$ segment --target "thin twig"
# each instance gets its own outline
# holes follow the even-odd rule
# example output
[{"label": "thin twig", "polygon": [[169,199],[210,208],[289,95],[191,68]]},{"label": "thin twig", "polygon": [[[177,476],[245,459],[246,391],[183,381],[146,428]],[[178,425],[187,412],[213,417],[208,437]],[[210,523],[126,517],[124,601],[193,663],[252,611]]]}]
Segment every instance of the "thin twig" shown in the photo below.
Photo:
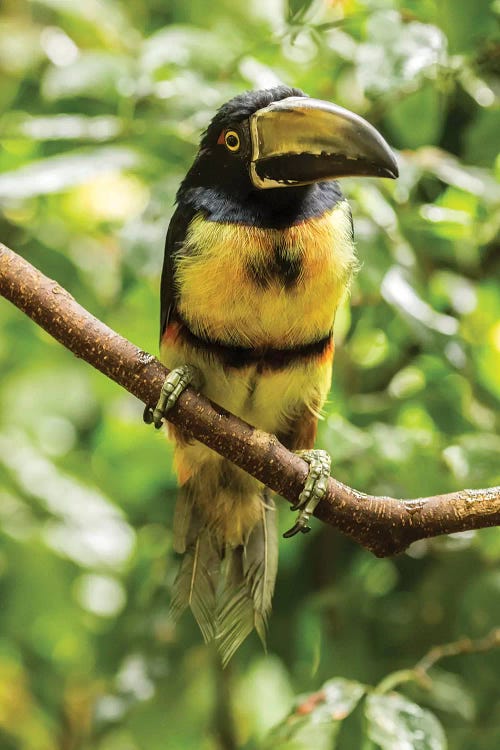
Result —
[{"label": "thin twig", "polygon": [[[67,348],[122,386],[146,404],[155,404],[168,371],[156,358],[140,349],[105,325],[78,304],[69,293],[0,242],[0,293],[25,313]],[[472,490],[466,489],[450,494],[414,499],[398,499],[364,494],[331,478],[326,496],[314,512],[319,519],[335,527],[378,556],[386,556],[405,550],[413,541],[449,533],[500,525],[500,487]],[[254,428],[188,388],[169,413],[169,420],[195,438],[230,460],[292,503],[299,497],[307,474],[307,464],[298,456],[290,452],[273,436]]]},{"label": "thin twig", "polygon": [[429,689],[432,685],[432,679],[428,672],[437,662],[444,658],[467,654],[486,652],[500,646],[500,628],[494,628],[490,633],[482,638],[474,640],[467,637],[464,637],[452,642],[432,647],[412,668],[405,669],[394,672],[388,675],[374,688],[377,693],[386,693],[405,682],[417,682],[423,687]]},{"label": "thin twig", "polygon": [[464,637],[450,643],[439,645],[434,647],[418,661],[414,668],[417,673],[426,673],[434,666],[436,662],[444,658],[465,654],[485,652],[500,646],[500,628],[494,628],[489,634],[482,638],[474,640],[468,637]]}]

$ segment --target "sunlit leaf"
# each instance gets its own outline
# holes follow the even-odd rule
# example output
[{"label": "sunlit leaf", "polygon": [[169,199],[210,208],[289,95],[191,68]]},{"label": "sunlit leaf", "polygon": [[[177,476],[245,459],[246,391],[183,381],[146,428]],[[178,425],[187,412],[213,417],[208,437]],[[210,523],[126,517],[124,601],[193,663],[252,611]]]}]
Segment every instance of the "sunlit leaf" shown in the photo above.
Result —
[{"label": "sunlit leaf", "polygon": [[208,31],[204,29],[186,26],[178,26],[172,25],[160,30],[148,38],[144,43],[141,64],[146,71],[153,73],[165,66],[188,68],[196,61],[196,69],[201,70],[209,69],[216,65],[220,66],[229,61],[232,55],[235,41],[223,36],[218,30]]},{"label": "sunlit leaf", "polygon": [[0,175],[0,200],[9,201],[29,198],[33,196],[54,193],[85,182],[98,175],[108,172],[119,171],[133,167],[138,162],[138,155],[129,149],[109,147],[93,150],[74,152],[42,160],[20,168],[12,172]]},{"label": "sunlit leaf", "polygon": [[447,742],[441,725],[433,714],[408,700],[398,693],[383,695],[372,693],[367,698],[365,708],[368,736],[381,750],[446,750]]},{"label": "sunlit leaf", "polygon": [[382,293],[386,300],[397,307],[403,314],[416,324],[446,336],[450,336],[458,332],[458,323],[453,317],[439,313],[432,309],[428,303],[420,297],[416,290],[410,284],[401,268],[393,267],[387,272],[382,285]]},{"label": "sunlit leaf", "polygon": [[101,52],[89,52],[80,56],[72,63],[63,67],[53,67],[48,69],[42,82],[42,93],[47,99],[52,100],[80,97],[94,97],[102,99],[111,99],[117,97],[120,85],[126,86],[131,65],[129,59]]},{"label": "sunlit leaf", "polygon": [[43,54],[40,43],[40,29],[27,23],[21,18],[17,19],[4,17],[0,22],[0,68],[11,74],[22,74],[27,70],[37,65],[42,58]]},{"label": "sunlit leaf", "polygon": [[[121,133],[123,125],[119,119],[112,116],[90,117],[79,115],[60,114],[46,117],[31,117],[15,124],[18,131],[27,136],[36,140],[79,140],[104,141],[113,139]],[[9,132],[8,122],[5,129]]]},{"label": "sunlit leaf", "polygon": [[340,724],[355,708],[365,693],[366,687],[360,683],[339,678],[335,678],[325,683],[319,692],[300,697],[291,715],[280,725],[273,730],[265,748],[279,748],[285,750],[307,750],[312,747],[322,750],[330,750],[335,747],[334,743],[340,729]]},{"label": "sunlit leaf", "polygon": [[372,13],[368,21],[368,41],[359,47],[357,73],[364,88],[371,94],[379,94],[399,86],[404,87],[411,83],[410,90],[414,89],[414,81],[424,75],[435,77],[437,66],[444,61],[446,53],[446,39],[440,29],[435,26],[413,22],[403,24],[399,13],[393,9]]}]

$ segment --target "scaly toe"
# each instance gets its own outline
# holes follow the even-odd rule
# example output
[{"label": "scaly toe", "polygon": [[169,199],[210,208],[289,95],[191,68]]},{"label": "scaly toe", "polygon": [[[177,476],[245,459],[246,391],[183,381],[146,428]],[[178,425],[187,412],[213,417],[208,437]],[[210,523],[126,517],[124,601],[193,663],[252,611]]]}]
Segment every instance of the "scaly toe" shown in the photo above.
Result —
[{"label": "scaly toe", "polygon": [[144,411],[143,418],[146,424],[154,423],[155,428],[158,429],[162,426],[164,417],[169,410],[174,406],[182,392],[190,385],[199,388],[202,382],[202,378],[200,372],[194,367],[190,365],[185,365],[172,369],[166,378],[162,387],[158,402],[154,408],[147,406]]},{"label": "scaly toe", "polygon": [[283,534],[284,538],[289,538],[300,532],[304,533],[308,533],[310,529],[308,522],[315,509],[325,494],[327,489],[331,465],[331,459],[328,453],[322,450],[311,450],[307,451],[297,451],[297,454],[301,456],[310,466],[304,487],[297,501],[291,509],[293,511],[300,510],[295,525]]}]

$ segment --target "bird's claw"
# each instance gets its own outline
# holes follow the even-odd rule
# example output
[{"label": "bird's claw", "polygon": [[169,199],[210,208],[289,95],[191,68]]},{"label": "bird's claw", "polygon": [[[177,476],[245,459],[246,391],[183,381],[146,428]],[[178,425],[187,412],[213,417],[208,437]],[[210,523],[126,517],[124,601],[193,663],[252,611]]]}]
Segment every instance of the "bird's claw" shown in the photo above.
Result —
[{"label": "bird's claw", "polygon": [[172,369],[166,378],[163,384],[158,402],[154,408],[150,406],[146,406],[144,411],[143,418],[146,424],[153,424],[157,430],[162,426],[165,415],[172,408],[183,391],[190,385],[200,388],[202,379],[199,370],[193,366],[188,364]]},{"label": "bird's claw", "polygon": [[284,538],[289,538],[300,532],[303,533],[308,533],[311,529],[308,523],[311,516],[319,503],[326,493],[331,466],[331,457],[326,451],[320,450],[308,450],[306,451],[297,451],[297,455],[300,455],[309,465],[309,472],[303,489],[299,497],[297,503],[290,509],[293,511],[299,510],[299,514],[293,527],[283,534]]}]

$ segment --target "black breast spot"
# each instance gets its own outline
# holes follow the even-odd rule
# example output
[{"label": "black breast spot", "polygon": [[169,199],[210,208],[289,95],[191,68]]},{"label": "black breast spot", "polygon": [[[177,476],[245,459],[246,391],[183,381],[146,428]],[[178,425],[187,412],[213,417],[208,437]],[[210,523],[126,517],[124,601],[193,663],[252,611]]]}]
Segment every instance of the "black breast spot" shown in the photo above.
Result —
[{"label": "black breast spot", "polygon": [[300,255],[291,258],[284,243],[277,243],[274,247],[274,272],[276,279],[287,287],[293,286],[297,281],[301,271],[302,264]]},{"label": "black breast spot", "polygon": [[254,284],[261,288],[268,288],[273,284],[277,284],[289,288],[295,285],[301,273],[302,267],[302,260],[300,255],[291,257],[284,242],[276,242],[268,258],[250,259],[247,265],[247,273]]}]

